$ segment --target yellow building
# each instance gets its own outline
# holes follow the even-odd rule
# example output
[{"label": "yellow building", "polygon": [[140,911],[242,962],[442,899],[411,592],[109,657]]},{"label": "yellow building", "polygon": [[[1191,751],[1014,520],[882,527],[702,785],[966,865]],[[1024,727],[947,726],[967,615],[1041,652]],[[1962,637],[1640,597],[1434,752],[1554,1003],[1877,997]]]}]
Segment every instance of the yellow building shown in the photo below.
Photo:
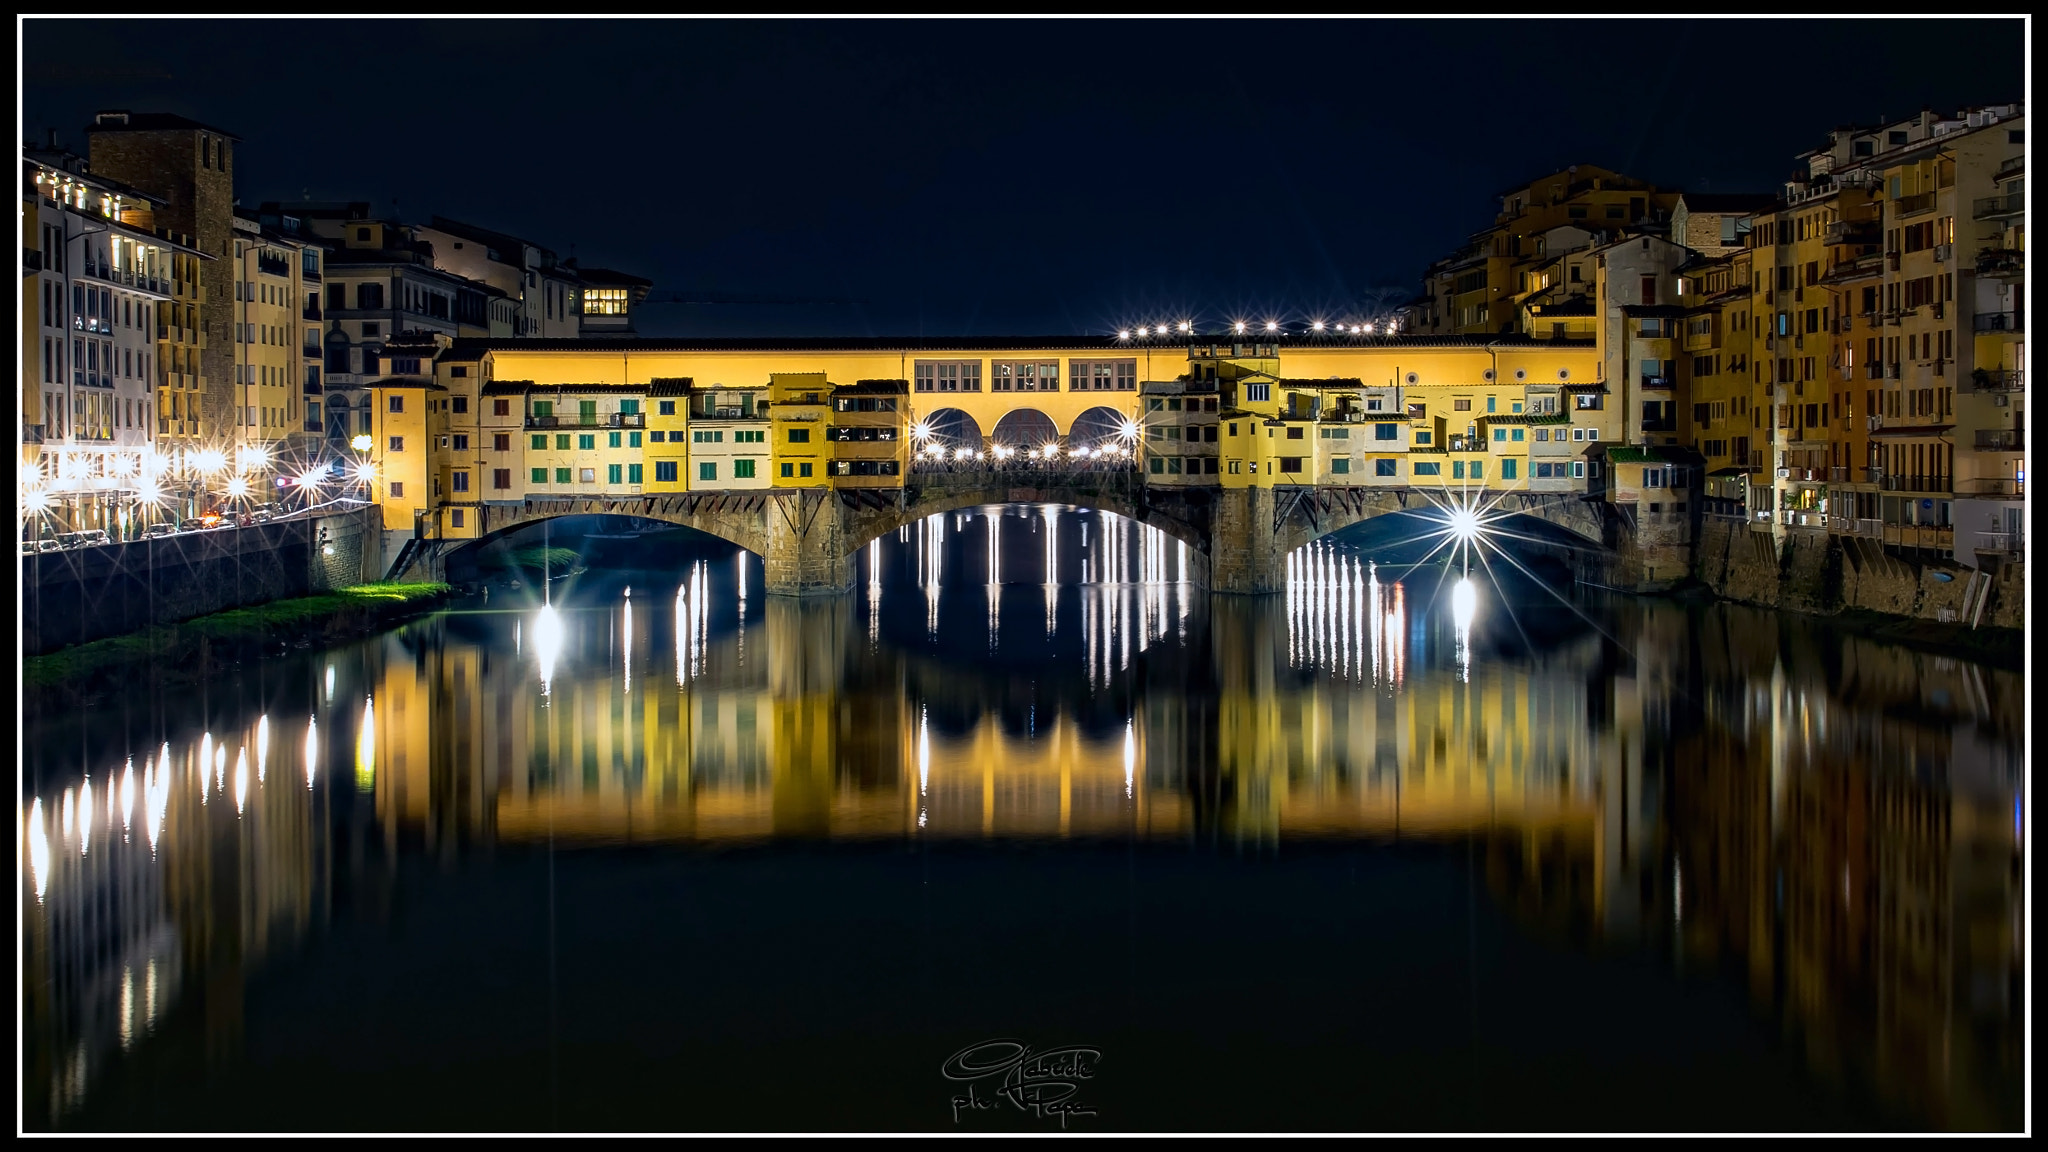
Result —
[{"label": "yellow building", "polygon": [[[287,441],[307,442],[306,368],[320,356],[318,329],[305,329],[312,337],[310,344],[300,336],[306,304],[317,303],[304,276],[306,243],[263,226],[239,211],[235,217],[234,268],[234,366],[239,404],[235,436],[236,447],[257,448],[274,458]],[[311,414],[318,430],[318,412]],[[315,263],[319,249],[313,245]]]},{"label": "yellow building", "polygon": [[779,488],[822,488],[830,485],[827,464],[832,452],[826,438],[831,425],[831,406],[826,396],[830,387],[825,372],[770,373],[769,377],[771,414],[770,423],[772,486]]}]

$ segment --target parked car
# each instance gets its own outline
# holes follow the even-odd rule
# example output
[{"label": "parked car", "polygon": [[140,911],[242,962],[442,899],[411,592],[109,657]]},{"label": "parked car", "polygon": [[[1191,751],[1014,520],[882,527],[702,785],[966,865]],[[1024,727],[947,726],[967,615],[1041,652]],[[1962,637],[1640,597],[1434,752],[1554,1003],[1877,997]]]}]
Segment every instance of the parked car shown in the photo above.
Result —
[{"label": "parked car", "polygon": [[107,533],[102,530],[86,530],[84,531],[59,534],[56,538],[60,548],[69,549],[104,545],[110,542]]},{"label": "parked car", "polygon": [[162,538],[176,534],[180,529],[177,525],[167,522],[160,522],[148,526],[140,534],[140,539],[146,540]]},{"label": "parked car", "polygon": [[195,517],[183,520],[177,529],[181,532],[191,532],[202,531],[211,526],[202,518]]},{"label": "parked car", "polygon": [[38,551],[44,553],[61,551],[64,547],[59,541],[53,538],[46,538],[38,541]]},{"label": "parked car", "polygon": [[283,514],[275,503],[262,503],[251,508],[249,512],[250,522],[259,523],[267,522]]}]

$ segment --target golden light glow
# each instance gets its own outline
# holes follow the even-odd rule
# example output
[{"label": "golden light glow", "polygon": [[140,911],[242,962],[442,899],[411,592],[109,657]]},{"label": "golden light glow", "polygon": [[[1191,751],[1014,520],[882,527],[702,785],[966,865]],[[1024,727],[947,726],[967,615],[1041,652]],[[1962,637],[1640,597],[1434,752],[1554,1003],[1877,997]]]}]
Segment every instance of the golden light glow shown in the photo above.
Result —
[{"label": "golden light glow", "polygon": [[40,904],[47,890],[51,859],[50,845],[45,827],[43,807],[39,797],[32,804],[28,819],[27,836],[35,894]]},{"label": "golden light glow", "polygon": [[369,451],[373,443],[372,437],[366,434],[355,436],[350,442],[352,449],[359,452],[365,452]]},{"label": "golden light glow", "polygon": [[373,698],[366,697],[356,750],[356,782],[359,792],[370,792],[374,790],[375,774],[375,727]]}]

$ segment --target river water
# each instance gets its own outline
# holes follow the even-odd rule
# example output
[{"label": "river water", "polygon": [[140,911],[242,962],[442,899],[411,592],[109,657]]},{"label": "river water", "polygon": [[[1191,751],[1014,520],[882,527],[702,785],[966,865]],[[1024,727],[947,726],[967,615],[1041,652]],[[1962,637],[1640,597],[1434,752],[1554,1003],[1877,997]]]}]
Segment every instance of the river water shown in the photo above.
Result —
[{"label": "river water", "polygon": [[1066,509],[1012,506],[936,517],[868,550],[854,595],[812,603],[761,596],[759,560],[720,545],[632,546],[542,592],[502,588],[372,640],[284,655],[195,689],[125,694],[25,725],[23,796],[24,1101],[30,1129],[241,1131],[2015,1130],[2022,1113],[2023,687],[2019,675],[1851,636],[1809,618],[1549,587],[1503,565],[1403,567],[1339,543],[1302,553],[1286,596],[1214,599],[1180,580],[1180,545],[1124,520]]}]

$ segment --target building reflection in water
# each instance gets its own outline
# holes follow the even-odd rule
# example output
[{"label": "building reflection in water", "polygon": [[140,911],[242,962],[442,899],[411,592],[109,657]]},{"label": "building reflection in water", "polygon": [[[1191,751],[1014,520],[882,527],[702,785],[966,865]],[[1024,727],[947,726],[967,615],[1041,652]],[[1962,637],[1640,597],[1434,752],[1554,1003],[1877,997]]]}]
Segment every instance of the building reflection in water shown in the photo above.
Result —
[{"label": "building reflection in water", "polygon": [[[376,915],[407,852],[451,858],[490,845],[906,838],[1141,838],[1269,852],[1285,840],[1373,838],[1472,843],[1494,899],[1528,930],[1578,945],[1651,948],[1690,973],[1736,972],[1826,1076],[1876,1083],[1912,1122],[1952,1128],[2011,1123],[2020,1073],[2020,679],[1737,608],[1627,599],[1581,606],[1602,628],[1580,627],[1541,592],[1506,597],[1485,579],[1386,569],[1328,547],[1298,554],[1287,594],[1265,602],[1206,597],[1184,581],[1187,560],[1167,538],[1116,518],[1032,508],[1024,514],[938,516],[865,553],[868,577],[855,597],[816,601],[745,597],[748,564],[694,563],[668,589],[587,586],[547,607],[448,613],[310,663],[293,711],[257,710],[113,762],[80,766],[44,749],[34,778],[71,782],[23,800],[28,1096],[55,1117],[83,1101],[100,1066],[190,999],[216,1052],[240,1043],[240,987],[268,956],[327,920],[339,890],[359,914]],[[300,776],[281,749],[306,715]],[[956,656],[941,645],[965,626],[987,628]]]}]

